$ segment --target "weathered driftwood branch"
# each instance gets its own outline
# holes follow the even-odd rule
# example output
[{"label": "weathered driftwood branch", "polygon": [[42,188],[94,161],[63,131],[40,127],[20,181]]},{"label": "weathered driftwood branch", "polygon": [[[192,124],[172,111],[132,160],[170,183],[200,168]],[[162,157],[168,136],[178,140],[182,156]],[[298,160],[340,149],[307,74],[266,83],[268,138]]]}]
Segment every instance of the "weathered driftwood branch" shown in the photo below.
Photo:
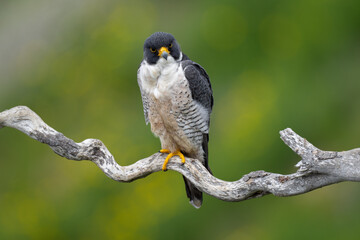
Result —
[{"label": "weathered driftwood branch", "polygon": [[[223,181],[211,175],[198,160],[186,158],[186,164],[181,164],[181,160],[177,157],[172,158],[168,165],[168,169],[179,172],[186,177],[202,191],[221,200],[230,201],[239,201],[271,194],[278,196],[290,196],[304,193],[328,185],[344,181],[360,181],[360,148],[342,152],[326,151],[320,150],[288,128],[280,132],[281,138],[291,149],[301,156],[302,160],[296,165],[300,169],[294,174],[284,175],[262,171],[252,172],[233,182]],[[154,172],[160,171],[166,154],[156,153],[149,157],[140,160],[129,166],[120,166],[106,147],[99,139],[87,139],[80,143],[75,142],[47,125],[40,117],[27,107],[23,106],[18,106],[0,113],[0,127],[11,127],[19,130],[36,140],[50,146],[54,152],[63,157],[73,160],[89,160],[93,162],[111,179],[121,182],[129,182],[146,176]]]}]

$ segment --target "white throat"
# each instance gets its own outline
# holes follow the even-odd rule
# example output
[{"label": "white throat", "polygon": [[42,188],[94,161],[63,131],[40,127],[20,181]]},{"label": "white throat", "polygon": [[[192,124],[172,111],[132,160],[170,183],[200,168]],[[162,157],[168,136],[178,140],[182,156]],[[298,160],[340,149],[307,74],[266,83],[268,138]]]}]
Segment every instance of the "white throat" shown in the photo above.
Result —
[{"label": "white throat", "polygon": [[[172,56],[168,56],[167,60],[161,57],[156,64],[152,65],[149,64],[144,60],[139,70],[139,77],[144,91],[158,99],[167,98],[171,93],[171,91],[179,81],[184,78],[184,74],[181,67],[180,62],[175,60]],[[182,54],[181,54],[179,59],[182,59]]]}]

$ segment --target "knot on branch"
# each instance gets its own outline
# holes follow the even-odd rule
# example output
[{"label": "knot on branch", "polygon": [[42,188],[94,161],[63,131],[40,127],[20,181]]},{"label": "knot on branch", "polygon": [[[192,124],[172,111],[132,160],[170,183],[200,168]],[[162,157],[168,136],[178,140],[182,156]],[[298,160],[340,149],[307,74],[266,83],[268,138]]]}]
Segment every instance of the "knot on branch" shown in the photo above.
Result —
[{"label": "knot on branch", "polygon": [[280,132],[281,139],[296,153],[302,158],[295,166],[299,168],[298,172],[302,174],[310,173],[316,170],[318,165],[319,165],[319,161],[337,158],[338,153],[334,151],[324,151],[317,148],[306,140],[297,134],[292,130],[292,129],[288,128]]},{"label": "knot on branch", "polygon": [[242,177],[243,181],[248,183],[257,178],[262,178],[269,175],[270,174],[262,170],[257,170],[259,171],[254,171],[247,174]]}]

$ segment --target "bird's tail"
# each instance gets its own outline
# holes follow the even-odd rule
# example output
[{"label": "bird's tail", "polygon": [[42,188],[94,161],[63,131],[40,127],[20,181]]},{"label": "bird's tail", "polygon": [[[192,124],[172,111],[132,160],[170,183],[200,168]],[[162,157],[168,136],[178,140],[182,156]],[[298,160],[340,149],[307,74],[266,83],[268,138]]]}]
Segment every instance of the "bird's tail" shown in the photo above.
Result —
[{"label": "bird's tail", "polygon": [[[183,177],[185,182],[185,185],[187,196],[190,200],[190,204],[191,204],[196,208],[200,208],[202,204],[203,199],[202,194],[202,192],[195,187],[187,178]],[[204,153],[204,165],[211,174],[212,174],[208,164],[208,142],[209,138],[208,134],[204,134],[203,137],[203,141],[202,146]]]},{"label": "bird's tail", "polygon": [[202,194],[202,192],[195,187],[187,178],[183,177],[184,179],[187,196],[190,200],[190,204],[192,204],[197,209],[201,207],[203,199]]}]

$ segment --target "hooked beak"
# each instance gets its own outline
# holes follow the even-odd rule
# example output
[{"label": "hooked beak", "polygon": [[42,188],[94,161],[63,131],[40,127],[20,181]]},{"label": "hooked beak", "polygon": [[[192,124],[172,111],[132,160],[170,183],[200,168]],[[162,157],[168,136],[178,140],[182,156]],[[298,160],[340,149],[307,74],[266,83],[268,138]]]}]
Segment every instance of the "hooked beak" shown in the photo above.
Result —
[{"label": "hooked beak", "polygon": [[159,52],[158,56],[163,57],[166,61],[167,59],[167,58],[170,52],[169,51],[167,47],[161,47],[159,51]]}]

